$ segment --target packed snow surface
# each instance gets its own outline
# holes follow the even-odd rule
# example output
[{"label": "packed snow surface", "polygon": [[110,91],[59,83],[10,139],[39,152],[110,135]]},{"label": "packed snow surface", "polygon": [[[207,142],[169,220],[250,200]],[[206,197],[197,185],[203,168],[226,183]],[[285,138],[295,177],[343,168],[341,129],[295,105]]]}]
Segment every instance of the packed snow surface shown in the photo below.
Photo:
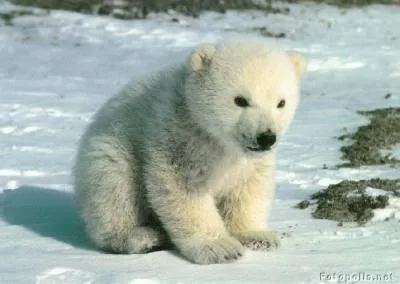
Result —
[{"label": "packed snow surface", "polygon": [[[10,284],[27,283],[114,283],[147,284],[170,283],[327,283],[400,283],[400,224],[396,218],[382,219],[399,216],[399,200],[392,199],[389,212],[380,212],[375,221],[363,227],[338,227],[336,222],[312,219],[310,210],[293,209],[294,205],[318,190],[345,179],[399,178],[399,168],[381,167],[366,167],[359,169],[334,168],[341,162],[339,149],[342,143],[334,138],[367,122],[367,118],[358,115],[355,111],[400,105],[400,7],[376,5],[346,9],[316,4],[288,4],[290,14],[265,14],[256,11],[217,13],[205,13],[197,19],[176,15],[152,15],[149,19],[127,21],[60,11],[33,10],[33,14],[12,19],[12,26],[0,22],[0,283]],[[276,197],[271,224],[282,236],[282,248],[274,252],[249,252],[238,262],[220,265],[202,266],[191,264],[169,250],[142,255],[113,255],[96,251],[87,240],[73,200],[70,172],[79,138],[96,110],[132,78],[138,77],[186,54],[189,49],[200,42],[212,42],[222,37],[253,33],[263,27],[274,34],[285,33],[286,37],[277,39],[285,48],[301,50],[309,59],[309,71],[302,85],[303,97],[295,121],[279,148]],[[23,9],[0,1],[0,12]],[[179,21],[170,21],[175,16]]]}]

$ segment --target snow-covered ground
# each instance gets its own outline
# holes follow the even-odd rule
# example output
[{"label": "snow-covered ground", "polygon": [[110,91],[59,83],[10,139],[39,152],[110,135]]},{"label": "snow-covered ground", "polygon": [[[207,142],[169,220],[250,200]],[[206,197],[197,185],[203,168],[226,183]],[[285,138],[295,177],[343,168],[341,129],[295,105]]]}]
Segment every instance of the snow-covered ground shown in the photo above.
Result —
[{"label": "snow-covered ground", "polygon": [[[0,24],[0,284],[27,283],[120,283],[141,284],[174,283],[338,283],[384,283],[384,277],[395,283],[400,283],[400,223],[396,220],[373,222],[364,227],[338,227],[336,222],[311,219],[309,210],[294,209],[293,205],[320,189],[344,179],[392,178],[400,176],[400,168],[372,167],[357,169],[334,169],[340,162],[340,142],[334,138],[344,133],[342,128],[352,131],[367,120],[355,111],[400,105],[400,7],[374,6],[342,10],[335,7],[311,4],[292,5],[288,15],[279,14],[265,15],[260,12],[230,12],[226,14],[206,13],[197,20],[176,15],[178,23],[171,21],[172,16],[158,15],[146,20],[126,21],[59,11],[47,12],[36,9],[34,15],[14,18],[11,26]],[[278,186],[271,224],[283,235],[282,248],[275,252],[248,252],[244,258],[233,264],[202,266],[191,264],[174,253],[165,251],[142,255],[111,255],[94,250],[86,238],[73,203],[70,171],[78,139],[95,110],[131,78],[152,70],[184,53],[195,44],[237,34],[256,33],[255,28],[266,27],[272,33],[284,32],[287,36],[278,41],[284,46],[302,51],[310,58],[309,72],[304,81],[302,102],[294,123],[280,147],[278,167]],[[16,10],[15,6],[0,2],[0,11]],[[382,281],[367,281],[367,276],[381,275]],[[388,99],[384,98],[387,93],[393,94]],[[390,210],[400,210],[393,205]]]}]

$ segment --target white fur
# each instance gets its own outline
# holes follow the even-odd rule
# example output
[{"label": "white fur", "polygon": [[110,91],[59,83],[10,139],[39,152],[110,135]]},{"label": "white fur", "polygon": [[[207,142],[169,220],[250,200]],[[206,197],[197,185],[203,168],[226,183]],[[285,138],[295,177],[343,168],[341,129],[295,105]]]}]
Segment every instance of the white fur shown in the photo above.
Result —
[{"label": "white fur", "polygon": [[[274,190],[275,147],[268,151],[254,153],[247,148],[257,144],[257,135],[268,130],[276,133],[278,140],[290,124],[299,100],[299,78],[306,68],[305,60],[296,52],[287,53],[276,47],[257,41],[230,40],[211,45],[198,46],[183,63],[162,70],[153,76],[138,82],[132,82],[119,94],[106,103],[98,113],[82,139],[74,169],[76,194],[89,235],[99,248],[120,253],[143,253],[172,245],[192,262],[205,264],[231,261],[243,255],[243,245],[256,249],[272,248],[278,246],[278,239],[268,226],[267,221]],[[250,106],[245,108],[238,107],[233,101],[238,94],[248,99]],[[281,99],[287,100],[284,108],[276,108]]]}]

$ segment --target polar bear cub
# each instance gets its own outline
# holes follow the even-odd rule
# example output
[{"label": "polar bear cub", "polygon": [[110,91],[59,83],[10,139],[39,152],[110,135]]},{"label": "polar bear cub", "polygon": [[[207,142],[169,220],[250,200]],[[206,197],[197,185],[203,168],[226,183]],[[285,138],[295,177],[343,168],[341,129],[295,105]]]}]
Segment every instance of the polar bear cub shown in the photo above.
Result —
[{"label": "polar bear cub", "polygon": [[299,80],[306,68],[306,62],[302,55],[294,51],[283,51],[278,47],[259,40],[239,39],[197,46],[181,63],[163,69],[156,74],[140,81],[131,83],[102,107],[81,139],[74,169],[74,179],[77,198],[89,236],[98,247],[104,250],[119,253],[143,253],[172,246],[192,262],[202,264],[230,262],[240,257],[246,247],[254,249],[267,249],[276,247],[279,243],[277,235],[269,228],[267,221],[275,185],[274,171],[276,146],[292,120],[299,101]]}]

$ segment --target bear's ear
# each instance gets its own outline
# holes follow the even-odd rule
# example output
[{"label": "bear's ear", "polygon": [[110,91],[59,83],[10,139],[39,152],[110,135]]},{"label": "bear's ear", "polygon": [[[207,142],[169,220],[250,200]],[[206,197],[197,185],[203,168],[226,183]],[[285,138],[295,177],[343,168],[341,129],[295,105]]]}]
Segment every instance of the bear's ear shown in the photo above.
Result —
[{"label": "bear's ear", "polygon": [[190,57],[190,66],[193,71],[197,72],[205,68],[210,65],[211,61],[212,58],[216,50],[215,46],[208,44],[206,45],[202,45],[196,48],[192,53]]},{"label": "bear's ear", "polygon": [[298,77],[299,78],[306,72],[307,66],[307,61],[305,57],[300,53],[296,51],[290,50],[292,51],[287,51],[287,55],[288,55],[291,61],[295,68],[296,74]]}]

